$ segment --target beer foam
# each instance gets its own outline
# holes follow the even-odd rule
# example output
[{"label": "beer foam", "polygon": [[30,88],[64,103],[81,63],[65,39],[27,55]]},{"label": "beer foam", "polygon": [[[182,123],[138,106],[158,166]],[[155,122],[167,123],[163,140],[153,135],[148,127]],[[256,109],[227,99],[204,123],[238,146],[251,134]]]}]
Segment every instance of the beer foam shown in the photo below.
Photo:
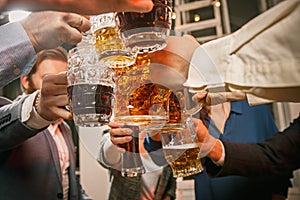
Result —
[{"label": "beer foam", "polygon": [[199,147],[197,143],[193,143],[189,144],[175,145],[168,145],[163,147],[163,149],[189,149]]},{"label": "beer foam", "polygon": [[96,83],[92,82],[91,83],[89,82],[80,82],[69,85],[70,86],[72,86],[79,85],[77,86],[82,85],[98,85],[110,87],[114,88],[114,84],[112,83],[107,82],[109,81],[104,81],[100,80],[99,82],[94,82]]}]

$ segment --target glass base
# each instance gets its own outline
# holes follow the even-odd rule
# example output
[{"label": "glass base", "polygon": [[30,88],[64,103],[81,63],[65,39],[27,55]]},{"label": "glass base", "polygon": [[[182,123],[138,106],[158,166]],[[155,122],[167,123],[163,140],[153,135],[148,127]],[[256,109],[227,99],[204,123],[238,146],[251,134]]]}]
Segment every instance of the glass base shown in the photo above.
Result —
[{"label": "glass base", "polygon": [[124,177],[133,177],[140,176],[145,173],[145,170],[143,166],[141,166],[141,167],[124,169],[124,168],[122,169],[121,174]]},{"label": "glass base", "polygon": [[126,32],[121,34],[122,39],[125,44],[126,47],[131,49],[131,51],[141,53],[149,53],[154,52],[158,50],[160,50],[166,47],[168,35],[169,35],[169,31],[156,31],[153,27],[152,31],[151,28],[147,28],[151,30],[143,30],[139,31],[135,30],[131,33],[130,33],[132,30]]},{"label": "glass base", "polygon": [[73,119],[76,126],[89,127],[99,127],[108,124],[110,120],[110,116],[105,114],[77,114],[79,115],[73,114]]},{"label": "glass base", "polygon": [[129,52],[126,50],[109,50],[102,52],[99,56],[99,61],[107,66],[111,68],[120,68],[127,67],[134,64],[136,59],[136,56],[137,54],[133,52]]},{"label": "glass base", "polygon": [[159,129],[163,127],[167,122],[168,119],[164,116],[154,115],[132,115],[128,116],[119,116],[114,118],[114,121],[121,123],[124,123],[128,125],[136,125],[140,126],[140,128],[149,130],[150,129]]},{"label": "glass base", "polygon": [[172,169],[173,173],[173,177],[176,178],[181,177],[185,177],[189,176],[194,175],[203,171],[205,169],[201,166],[203,165],[199,165],[199,166],[195,168],[196,167],[191,167],[187,169],[177,170],[176,171]]}]

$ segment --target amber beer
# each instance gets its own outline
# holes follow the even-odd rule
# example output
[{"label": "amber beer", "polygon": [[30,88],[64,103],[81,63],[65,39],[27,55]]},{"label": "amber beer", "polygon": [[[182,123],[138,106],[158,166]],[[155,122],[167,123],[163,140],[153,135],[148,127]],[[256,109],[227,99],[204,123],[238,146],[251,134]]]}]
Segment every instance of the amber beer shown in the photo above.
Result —
[{"label": "amber beer", "polygon": [[175,177],[184,177],[192,175],[200,172],[204,169],[203,168],[200,161],[200,150],[199,146],[196,143],[190,144],[177,145],[165,147],[163,149],[164,154],[166,159],[170,165],[172,169],[174,178]]},{"label": "amber beer", "polygon": [[149,68],[150,60],[147,54],[138,54],[135,64],[127,68],[115,69],[116,73],[119,77],[116,83],[116,104],[114,108],[114,120],[121,123],[132,122],[136,124],[148,126],[147,125],[153,124],[160,126],[164,124],[166,120],[166,109],[167,99],[170,93],[170,90],[162,86],[156,85],[158,84],[151,83]]},{"label": "amber beer", "polygon": [[137,50],[142,53],[148,52],[152,52],[164,48],[166,45],[166,40],[170,32],[172,20],[171,18],[172,10],[172,0],[152,0],[154,4],[153,8],[150,12],[146,13],[124,12],[118,12],[116,15],[116,24],[120,31],[122,39],[126,47],[132,49]]},{"label": "amber beer", "polygon": [[68,96],[70,100],[72,106],[71,107],[73,113],[78,122],[82,121],[87,121],[88,118],[90,122],[96,122],[100,124],[107,124],[109,121],[112,114],[113,105],[114,99],[114,89],[112,86],[103,84],[91,84],[86,83],[82,84],[69,85],[68,89]]},{"label": "amber beer", "polygon": [[95,31],[93,34],[95,38],[95,42],[94,44],[95,48],[99,55],[99,60],[104,63],[111,67],[116,68],[122,68],[131,65],[135,62],[135,55],[131,52],[127,51],[125,47],[120,38],[119,33],[116,27],[105,27]]}]

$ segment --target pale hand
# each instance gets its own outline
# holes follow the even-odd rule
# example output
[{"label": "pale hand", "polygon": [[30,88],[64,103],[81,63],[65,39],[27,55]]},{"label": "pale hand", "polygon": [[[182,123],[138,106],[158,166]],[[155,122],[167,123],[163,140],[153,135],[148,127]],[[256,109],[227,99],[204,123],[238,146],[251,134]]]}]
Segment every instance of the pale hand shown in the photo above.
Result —
[{"label": "pale hand", "polygon": [[85,32],[90,29],[91,25],[88,19],[80,15],[72,13],[57,12],[51,11],[45,11],[43,12],[33,12],[21,22],[23,27],[28,35],[33,46],[36,52],[44,49],[48,49],[55,48],[65,43],[74,45],[78,43],[82,40],[82,32]]}]

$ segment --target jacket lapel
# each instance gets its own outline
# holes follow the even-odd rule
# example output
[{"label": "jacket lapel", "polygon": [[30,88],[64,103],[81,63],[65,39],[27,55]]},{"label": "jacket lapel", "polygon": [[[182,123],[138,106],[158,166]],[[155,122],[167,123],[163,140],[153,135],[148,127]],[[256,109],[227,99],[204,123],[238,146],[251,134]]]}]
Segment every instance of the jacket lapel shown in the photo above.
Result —
[{"label": "jacket lapel", "polygon": [[62,174],[60,166],[60,162],[59,157],[58,150],[57,150],[55,142],[50,132],[49,133],[48,129],[47,129],[43,131],[43,133],[49,143],[49,145],[53,162],[55,166],[57,177],[60,180],[58,181],[61,187],[62,187]]},{"label": "jacket lapel", "polygon": [[69,154],[69,164],[70,162],[69,169],[69,197],[71,200],[74,195],[77,196],[78,193],[77,188],[77,183],[75,173],[75,148],[73,144],[73,141],[70,129],[65,125],[65,122],[62,122],[59,126],[60,128],[68,148]]}]

